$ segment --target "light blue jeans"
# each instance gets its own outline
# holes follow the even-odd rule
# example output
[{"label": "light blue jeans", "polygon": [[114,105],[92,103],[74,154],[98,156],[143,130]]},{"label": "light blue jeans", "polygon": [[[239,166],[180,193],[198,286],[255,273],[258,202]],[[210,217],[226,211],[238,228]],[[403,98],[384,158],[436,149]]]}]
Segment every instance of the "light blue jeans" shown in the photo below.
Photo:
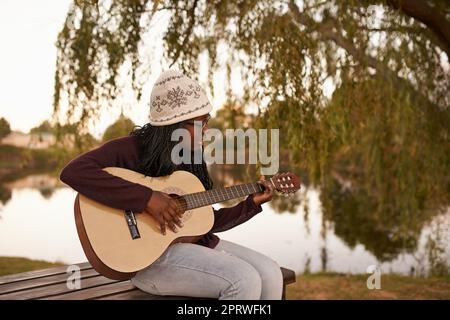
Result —
[{"label": "light blue jeans", "polygon": [[161,257],[150,266],[138,272],[131,281],[136,287],[151,294],[160,295],[214,298],[226,300],[278,300],[282,298],[283,280],[279,265],[272,259],[256,251],[228,241],[221,240],[214,249],[191,243],[177,243],[170,246]]}]

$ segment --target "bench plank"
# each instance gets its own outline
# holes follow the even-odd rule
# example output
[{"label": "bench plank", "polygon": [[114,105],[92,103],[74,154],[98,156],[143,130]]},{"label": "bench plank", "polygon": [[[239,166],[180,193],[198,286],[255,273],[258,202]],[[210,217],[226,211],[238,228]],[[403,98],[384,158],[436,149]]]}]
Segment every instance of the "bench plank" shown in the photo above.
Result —
[{"label": "bench plank", "polygon": [[[15,292],[3,295],[0,295],[0,300],[19,299],[19,300],[34,299],[42,298],[46,297],[55,296],[67,292],[72,292],[73,290],[68,288],[66,283],[62,283],[58,284],[48,285],[47,286],[35,288],[28,290]],[[82,288],[98,287],[105,284],[114,283],[118,280],[112,280],[99,275],[94,277],[84,279],[81,284]]]},{"label": "bench plank", "polygon": [[[48,285],[63,283],[66,283],[69,275],[68,273],[60,273],[60,274],[44,276],[44,277],[35,278],[17,282],[9,283],[4,284],[0,285],[0,297],[5,294],[34,288],[41,287]],[[80,277],[82,280],[89,277],[98,276],[99,274],[93,269],[86,269],[80,271]]]},{"label": "bench plank", "polygon": [[98,300],[194,300],[192,299],[199,300],[211,300],[208,298],[195,298],[191,297],[173,296],[167,296],[153,295],[145,292],[138,289],[134,289],[134,290],[126,292],[111,295],[99,298]]},{"label": "bench plank", "polygon": [[[15,274],[8,275],[0,277],[0,285],[2,284],[9,283],[26,280],[58,274],[66,274],[67,268],[69,266],[63,266],[59,267],[56,267],[27,272]],[[92,266],[87,262],[77,264],[81,270],[92,269]]]},{"label": "bench plank", "polygon": [[82,288],[78,290],[64,293],[54,296],[46,297],[39,300],[86,300],[99,298],[111,295],[111,294],[122,293],[137,289],[131,283],[130,281],[122,281],[118,282],[106,284],[99,287],[84,288],[82,284]]},{"label": "bench plank", "polygon": [[283,281],[285,285],[293,283],[295,283],[296,279],[296,275],[294,271],[283,267],[280,267],[283,277]]}]

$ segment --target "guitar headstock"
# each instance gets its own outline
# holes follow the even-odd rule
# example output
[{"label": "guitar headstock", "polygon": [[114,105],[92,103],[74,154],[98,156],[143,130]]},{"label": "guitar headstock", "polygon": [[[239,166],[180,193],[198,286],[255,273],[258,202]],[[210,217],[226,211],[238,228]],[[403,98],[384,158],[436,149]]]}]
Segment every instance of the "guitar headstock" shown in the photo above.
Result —
[{"label": "guitar headstock", "polygon": [[270,178],[270,180],[275,189],[279,192],[286,195],[292,194],[299,190],[300,188],[300,180],[298,176],[292,173],[288,172],[286,173],[278,173]]}]

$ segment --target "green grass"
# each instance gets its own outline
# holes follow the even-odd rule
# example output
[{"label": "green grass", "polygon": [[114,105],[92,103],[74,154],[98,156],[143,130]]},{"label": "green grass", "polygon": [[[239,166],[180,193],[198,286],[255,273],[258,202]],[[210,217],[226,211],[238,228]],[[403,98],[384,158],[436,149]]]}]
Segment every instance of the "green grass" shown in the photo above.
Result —
[{"label": "green grass", "polygon": [[286,298],[293,300],[298,299],[315,300],[338,299],[336,300],[375,299],[441,299],[450,300],[450,277],[434,278],[429,278],[411,277],[392,274],[381,274],[381,289],[368,290],[366,282],[369,275],[364,274],[358,275],[350,275],[331,273],[315,273],[317,274],[297,275],[296,283],[287,286]]},{"label": "green grass", "polygon": [[36,270],[53,267],[60,266],[65,265],[61,263],[53,263],[45,261],[39,260],[33,260],[25,258],[15,257],[0,257],[0,276],[11,274],[24,272]]}]

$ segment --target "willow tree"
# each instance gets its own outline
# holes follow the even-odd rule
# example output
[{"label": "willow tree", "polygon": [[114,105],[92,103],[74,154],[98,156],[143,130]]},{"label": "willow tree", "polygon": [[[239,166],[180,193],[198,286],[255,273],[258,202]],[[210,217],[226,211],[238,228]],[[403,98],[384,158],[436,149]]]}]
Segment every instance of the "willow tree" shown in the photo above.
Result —
[{"label": "willow tree", "polygon": [[[138,101],[149,76],[140,52],[143,45],[142,36],[153,30],[158,16],[164,13],[170,18],[163,36],[164,62],[195,78],[199,70],[199,55],[207,55],[209,83],[213,88],[212,74],[219,70],[227,70],[227,91],[231,98],[231,73],[237,70],[242,80],[242,94],[232,98],[242,106],[258,106],[258,125],[267,128],[281,128],[281,146],[289,149],[293,165],[308,172],[311,183],[321,185],[326,218],[335,223],[335,229],[348,230],[349,223],[361,224],[388,239],[414,247],[420,227],[434,214],[449,205],[450,193],[449,85],[450,21],[450,3],[446,0],[440,0],[268,1],[247,0],[237,1],[200,0],[180,1],[74,1],[57,42],[58,52],[54,99],[55,114],[59,114],[62,101],[68,103],[69,119],[81,125],[96,114],[99,103],[113,100],[123,90],[117,85],[122,65],[131,64],[130,76]],[[346,193],[353,209],[363,217],[345,222],[336,215]],[[342,237],[350,244],[361,242],[371,246],[361,233],[342,231]],[[380,251],[372,249],[379,258],[384,258]]]}]

